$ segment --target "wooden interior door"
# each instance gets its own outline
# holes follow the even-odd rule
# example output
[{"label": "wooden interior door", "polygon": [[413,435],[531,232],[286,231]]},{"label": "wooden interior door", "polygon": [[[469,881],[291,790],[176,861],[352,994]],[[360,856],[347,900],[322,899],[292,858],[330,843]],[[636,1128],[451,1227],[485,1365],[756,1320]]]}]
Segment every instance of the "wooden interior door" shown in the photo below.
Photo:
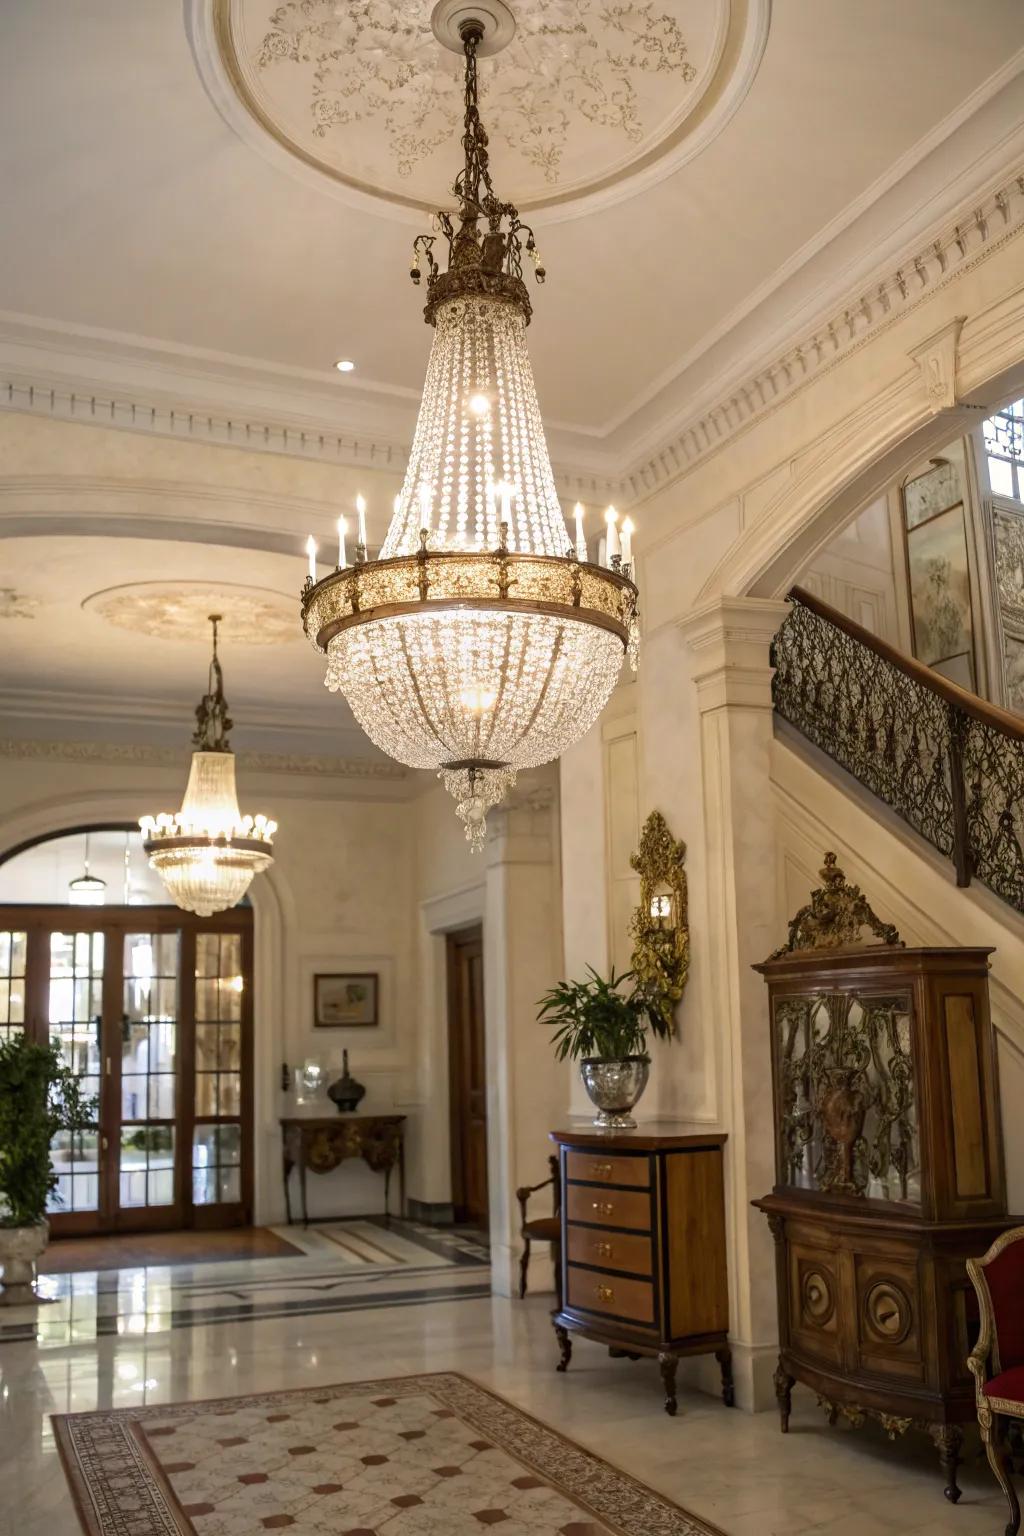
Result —
[{"label": "wooden interior door", "polygon": [[488,1225],[487,1097],[482,930],[479,926],[447,937],[452,1198],[455,1220],[483,1228]]}]

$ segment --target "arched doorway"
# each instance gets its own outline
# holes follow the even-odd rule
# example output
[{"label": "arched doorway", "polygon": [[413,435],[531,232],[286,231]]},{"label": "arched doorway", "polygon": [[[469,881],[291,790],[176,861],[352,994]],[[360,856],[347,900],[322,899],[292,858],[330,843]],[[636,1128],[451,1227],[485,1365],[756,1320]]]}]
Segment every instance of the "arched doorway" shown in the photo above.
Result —
[{"label": "arched doorway", "polygon": [[[47,835],[16,847],[0,860],[0,1037],[23,1031],[39,1041],[55,1041],[95,1101],[95,1122],[83,1133],[59,1135],[52,1151],[58,1184],[49,1215],[55,1235],[248,1225],[253,1204],[253,922],[248,905],[204,919],[162,902],[131,827],[107,823]],[[90,881],[82,890],[86,860]]]}]

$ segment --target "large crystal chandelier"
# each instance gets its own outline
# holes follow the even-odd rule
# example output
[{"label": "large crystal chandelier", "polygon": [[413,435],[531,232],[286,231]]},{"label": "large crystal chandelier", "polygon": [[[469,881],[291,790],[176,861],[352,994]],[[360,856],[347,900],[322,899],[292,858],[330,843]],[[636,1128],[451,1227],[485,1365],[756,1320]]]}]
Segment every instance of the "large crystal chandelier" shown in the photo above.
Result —
[{"label": "large crystal chandelier", "polygon": [[139,823],[150,865],[159,874],[174,904],[204,917],[235,906],[247,891],[255,874],[265,871],[272,862],[272,840],[278,824],[262,815],[241,816],[235,782],[235,760],[227,738],[232,725],[223,689],[223,675],[217,652],[217,627],[221,616],[212,614],[213,644],[207,691],[197,708],[191,766],[183,804],[178,813],[142,817]]},{"label": "large crystal chandelier", "polygon": [[[436,214],[435,233],[416,238],[411,276],[417,284],[427,267],[426,321],[436,327],[420,412],[403,487],[379,558],[369,562],[361,535],[354,564],[346,565],[343,538],[338,568],[317,582],[313,552],[301,602],[305,632],[327,659],[326,686],[343,694],[370,739],[388,755],[412,767],[436,770],[452,794],[472,847],[483,846],[486,814],[514,782],[517,771],[553,760],[592,726],[616,685],[625,652],[636,667],[638,601],[627,544],[622,550],[610,523],[605,565],[590,562],[578,516],[575,541],[569,537],[556,492],[525,341],[532,308],[522,276],[523,249],[544,279],[533,233],[494,192],[477,101],[477,56],[507,42],[512,17],[504,11],[505,37],[490,35],[465,3],[442,0],[435,11],[435,32],[442,12],[465,58],[464,166],[453,187],[458,210]],[[447,271],[438,265],[437,249],[446,253]]]}]

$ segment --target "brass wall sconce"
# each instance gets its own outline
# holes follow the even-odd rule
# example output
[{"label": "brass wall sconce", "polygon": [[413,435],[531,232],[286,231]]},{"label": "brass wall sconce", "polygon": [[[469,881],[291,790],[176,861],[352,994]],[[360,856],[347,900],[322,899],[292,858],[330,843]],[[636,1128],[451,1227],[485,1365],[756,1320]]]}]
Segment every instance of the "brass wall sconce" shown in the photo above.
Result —
[{"label": "brass wall sconce", "polygon": [[662,814],[653,810],[645,822],[638,851],[630,857],[630,865],[641,877],[640,901],[630,920],[630,932],[634,942],[631,964],[638,988],[651,1006],[669,1023],[687,982],[690,958],[684,842],[674,839]]}]

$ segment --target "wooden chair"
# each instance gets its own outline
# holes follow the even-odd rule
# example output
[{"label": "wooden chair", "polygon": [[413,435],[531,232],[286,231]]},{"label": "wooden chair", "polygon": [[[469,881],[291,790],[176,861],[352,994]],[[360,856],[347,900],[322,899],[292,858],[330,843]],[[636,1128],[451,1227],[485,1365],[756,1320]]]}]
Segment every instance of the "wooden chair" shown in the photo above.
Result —
[{"label": "wooden chair", "polygon": [[1018,1536],[1021,1520],[1019,1501],[1009,1473],[1000,1420],[1024,1421],[1024,1226],[1002,1233],[981,1259],[968,1259],[967,1270],[978,1297],[981,1325],[978,1341],[967,1362],[975,1379],[978,1422],[988,1461],[1007,1499],[1011,1513],[1005,1536]]},{"label": "wooden chair", "polygon": [[[519,1204],[523,1247],[520,1263],[519,1298],[523,1298],[526,1294],[532,1240],[548,1242],[551,1246],[558,1306],[561,1307],[561,1193],[558,1158],[554,1154],[549,1159],[550,1177],[538,1185],[518,1188],[515,1195]],[[553,1214],[549,1217],[527,1219],[527,1205],[531,1196],[548,1187],[553,1189]]]}]

